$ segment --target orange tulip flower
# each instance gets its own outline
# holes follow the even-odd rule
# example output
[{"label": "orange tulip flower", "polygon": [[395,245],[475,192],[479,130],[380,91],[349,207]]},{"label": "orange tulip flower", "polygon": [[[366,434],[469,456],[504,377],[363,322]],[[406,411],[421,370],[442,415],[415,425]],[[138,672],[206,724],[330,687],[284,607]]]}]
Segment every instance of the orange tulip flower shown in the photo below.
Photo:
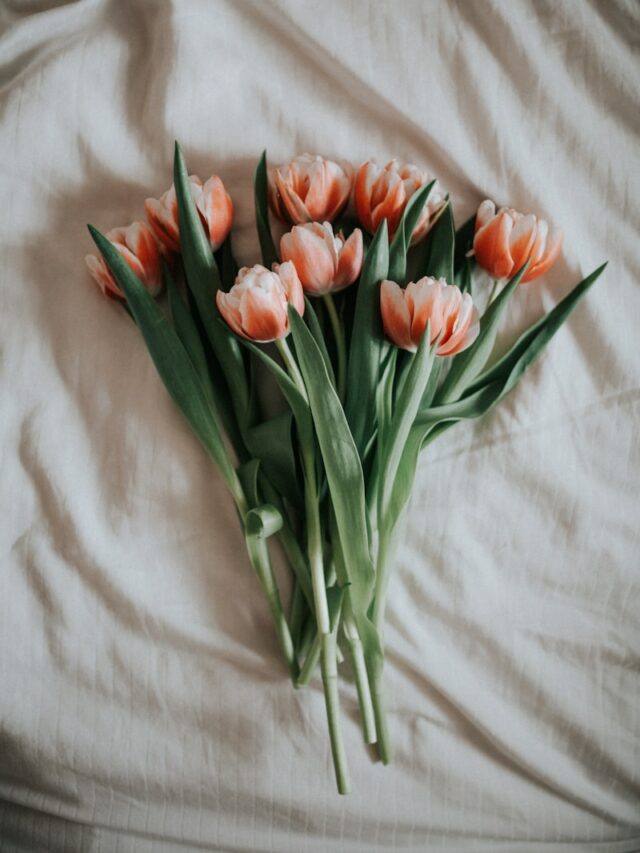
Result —
[{"label": "orange tulip flower", "polygon": [[[111,229],[106,235],[130,267],[154,297],[158,295],[162,288],[161,261],[161,249],[153,233],[145,222],[135,222],[128,226]],[[124,295],[114,279],[103,258],[95,255],[86,255],[85,260],[91,274],[104,294],[115,299],[125,299]]]},{"label": "orange tulip flower", "polygon": [[440,338],[436,352],[440,356],[454,355],[471,345],[479,333],[479,316],[470,296],[461,292],[457,286],[447,284],[443,278],[422,277],[419,281],[409,283],[404,290],[394,282],[385,279],[381,285],[381,311],[384,330],[389,339],[398,347],[415,352],[430,320],[430,344]]},{"label": "orange tulip flower", "polygon": [[233,286],[229,292],[217,291],[216,302],[221,315],[235,333],[244,338],[259,343],[267,343],[284,337],[289,334],[288,312],[288,304],[292,304],[301,317],[304,312],[304,294],[295,266],[290,261],[278,265],[274,263],[273,272],[260,265],[256,265],[251,268],[245,267],[240,270]]},{"label": "orange tulip flower", "polygon": [[510,208],[501,208],[497,213],[494,203],[489,200],[484,200],[479,207],[476,217],[473,249],[477,263],[495,279],[511,278],[529,259],[530,265],[522,279],[522,283],[530,282],[548,270],[560,254],[564,234],[559,229],[549,233],[549,226],[545,220],[536,218],[533,214],[524,215]]},{"label": "orange tulip flower", "polygon": [[[386,218],[391,242],[399,225],[407,202],[417,189],[433,180],[427,174],[410,164],[400,164],[395,160],[391,160],[384,168],[380,168],[374,161],[368,161],[361,165],[356,175],[354,195],[357,215],[362,226],[371,234],[375,233],[381,221]],[[411,245],[415,244],[423,238],[433,224],[445,201],[445,195],[437,182],[432,189],[411,238]]]},{"label": "orange tulip flower", "polygon": [[302,154],[271,174],[269,180],[269,200],[272,211],[282,222],[289,222],[296,225],[314,221],[333,221],[347,204],[353,184],[353,166],[344,160],[339,163],[308,154]]},{"label": "orange tulip flower", "polygon": [[[226,191],[222,180],[213,174],[204,184],[197,175],[190,175],[189,179],[192,196],[213,251],[217,250],[222,244],[231,230],[234,210],[232,199]],[[145,208],[148,220],[160,242],[170,251],[176,253],[180,251],[178,216],[178,207],[175,187],[173,186],[158,199],[150,198],[145,199]]]},{"label": "orange tulip flower", "polygon": [[360,274],[363,258],[363,242],[361,229],[355,229],[346,242],[342,233],[334,235],[330,222],[313,223],[296,226],[288,233],[283,236],[280,243],[281,258],[285,261],[293,261],[304,290],[311,295],[318,296],[341,290],[352,284]]}]

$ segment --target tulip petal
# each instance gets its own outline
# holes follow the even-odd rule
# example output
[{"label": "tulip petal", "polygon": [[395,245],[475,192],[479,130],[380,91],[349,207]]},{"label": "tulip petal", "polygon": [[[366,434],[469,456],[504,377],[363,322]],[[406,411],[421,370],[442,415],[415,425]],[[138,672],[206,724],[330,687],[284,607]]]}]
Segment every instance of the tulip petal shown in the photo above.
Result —
[{"label": "tulip petal", "polygon": [[289,260],[279,265],[273,265],[277,267],[276,272],[280,279],[285,291],[287,300],[296,310],[300,316],[304,316],[305,305],[303,288],[297,271],[294,263]]},{"label": "tulip petal", "polygon": [[279,170],[276,171],[275,180],[282,204],[286,210],[290,221],[296,224],[301,224],[309,221],[310,217],[306,208],[296,192],[285,182]]},{"label": "tulip petal", "polygon": [[315,233],[313,229],[303,226],[295,226],[289,234],[285,234],[281,240],[280,246],[282,259],[286,261],[293,261],[300,280],[305,291],[318,295],[328,292],[333,284],[335,269],[332,256],[327,248],[323,237]]},{"label": "tulip petal", "polygon": [[494,202],[485,199],[478,208],[475,223],[475,232],[485,225],[495,216],[496,210]]},{"label": "tulip petal", "polygon": [[362,267],[364,250],[362,233],[360,229],[355,229],[345,243],[340,253],[337,268],[333,289],[338,290],[342,289],[350,285],[356,280],[360,273]]},{"label": "tulip petal", "polygon": [[367,231],[371,233],[375,231],[373,224],[371,213],[371,199],[373,184],[377,174],[377,168],[375,164],[370,161],[361,165],[357,172],[354,189],[354,199],[357,216],[360,222]]},{"label": "tulip petal", "polygon": [[537,232],[536,217],[529,213],[528,215],[519,217],[516,221],[509,238],[509,246],[514,271],[520,269],[530,256]]},{"label": "tulip petal", "polygon": [[521,280],[525,283],[531,281],[545,273],[553,264],[557,259],[561,251],[564,237],[562,230],[557,230],[551,234],[546,243],[545,252],[543,258],[535,265],[528,270]]},{"label": "tulip petal", "polygon": [[380,289],[380,303],[382,319],[384,330],[389,339],[398,347],[414,352],[417,348],[411,337],[411,316],[405,298],[405,293],[397,283],[387,280],[383,280]]},{"label": "tulip petal", "polygon": [[504,211],[500,211],[494,218],[476,232],[473,247],[477,263],[493,277],[497,279],[508,277],[513,267],[513,262],[509,248],[509,240],[513,225],[513,219]]},{"label": "tulip petal", "polygon": [[260,343],[266,343],[284,336],[288,329],[287,303],[283,296],[257,287],[248,290],[243,293],[240,304],[241,322],[246,335],[251,339]]}]

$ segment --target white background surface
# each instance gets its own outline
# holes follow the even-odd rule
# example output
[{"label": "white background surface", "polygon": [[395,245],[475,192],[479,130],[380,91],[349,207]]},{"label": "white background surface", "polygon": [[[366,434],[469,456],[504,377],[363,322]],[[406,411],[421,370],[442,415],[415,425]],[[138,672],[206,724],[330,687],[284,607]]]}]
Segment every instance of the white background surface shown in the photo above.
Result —
[{"label": "white background surface", "polygon": [[[1,6],[0,159],[2,458],[0,496],[0,850],[9,851],[424,851],[640,850],[639,604],[638,481],[640,470],[638,367],[640,240],[638,143],[640,22],[636,5],[622,0],[583,2],[248,2],[12,2]],[[183,144],[191,171],[222,176],[237,205],[235,251],[242,263],[257,261],[251,190],[254,162],[264,146],[275,163],[306,150],[359,161],[397,157],[432,170],[450,191],[459,223],[486,197],[549,217],[566,230],[565,253],[550,274],[516,294],[507,339],[606,258],[610,268],[516,391],[480,424],[457,426],[421,462],[389,601],[387,678],[396,761],[389,769],[373,762],[360,742],[353,685],[343,679],[344,725],[356,792],[346,799],[335,795],[320,684],[295,694],[287,683],[263,600],[249,568],[230,501],[219,478],[165,394],[133,324],[99,295],[84,267],[89,220],[104,230],[142,216],[144,199],[169,187],[174,137]]]}]

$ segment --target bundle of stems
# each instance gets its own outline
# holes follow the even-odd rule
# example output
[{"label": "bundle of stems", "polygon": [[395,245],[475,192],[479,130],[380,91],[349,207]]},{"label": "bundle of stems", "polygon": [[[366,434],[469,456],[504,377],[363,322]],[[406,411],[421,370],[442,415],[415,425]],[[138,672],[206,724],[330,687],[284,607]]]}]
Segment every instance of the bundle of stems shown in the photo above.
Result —
[{"label": "bundle of stems", "polygon": [[[174,271],[164,268],[168,307],[156,302],[109,240],[89,225],[91,234],[126,299],[122,304],[138,326],[164,384],[220,472],[234,500],[249,559],[265,595],[287,669],[295,688],[308,684],[319,664],[338,792],[348,794],[351,785],[340,719],[338,670],[346,649],[355,681],[365,743],[375,744],[385,764],[393,757],[383,687],[385,604],[403,510],[409,498],[421,451],[457,422],[481,416],[509,392],[605,267],[585,278],[549,313],[524,332],[502,356],[492,358],[497,333],[509,300],[526,270],[526,263],[509,281],[496,286],[481,315],[479,335],[469,348],[451,358],[440,357],[427,329],[415,353],[397,349],[384,336],[380,313],[380,284],[385,278],[404,285],[408,275],[442,278],[472,293],[475,261],[468,254],[473,242],[473,219],[456,231],[449,199],[422,245],[410,251],[410,237],[433,185],[422,186],[409,201],[391,244],[384,219],[368,245],[357,286],[307,302],[303,316],[289,306],[289,336],[266,348],[236,337],[220,317],[215,292],[231,288],[238,270],[228,238],[216,253],[212,252],[190,192],[188,174],[181,151],[176,144],[173,180],[178,200],[181,259]],[[256,219],[264,266],[279,262],[268,219],[266,155],[262,154],[255,175]],[[254,369],[258,363],[270,373],[282,398],[283,412],[275,417],[264,417]],[[293,591],[286,612],[271,563],[272,542],[278,541],[290,565]]]}]

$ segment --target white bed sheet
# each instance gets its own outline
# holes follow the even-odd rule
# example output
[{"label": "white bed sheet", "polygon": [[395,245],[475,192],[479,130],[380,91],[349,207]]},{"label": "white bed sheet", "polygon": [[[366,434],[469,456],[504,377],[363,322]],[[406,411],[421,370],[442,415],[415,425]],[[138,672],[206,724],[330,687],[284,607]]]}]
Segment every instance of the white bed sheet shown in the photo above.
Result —
[{"label": "white bed sheet", "polygon": [[[0,479],[0,850],[5,851],[383,851],[640,850],[639,604],[638,479],[640,475],[638,345],[640,323],[639,12],[634,2],[480,2],[331,2],[87,0],[69,3],[5,0],[0,12],[0,92],[2,473]],[[253,166],[263,146],[274,163],[306,150],[359,160],[396,157],[428,167],[451,193],[459,222],[485,197],[551,217],[567,231],[564,254],[550,275],[518,292],[509,335],[557,301],[582,276],[608,258],[608,271],[515,392],[483,423],[455,427],[422,461],[391,589],[387,627],[389,712],[397,759],[388,769],[375,764],[360,742],[354,686],[343,679],[344,727],[356,791],[346,799],[334,792],[320,684],[294,693],[280,661],[266,606],[249,569],[232,508],[219,478],[166,396],[133,325],[91,285],[82,258],[91,248],[85,222],[105,229],[141,216],[143,199],[169,186],[173,138],[180,139],[192,171],[221,174],[236,203],[235,253],[246,264],[257,260],[251,189]]]}]

